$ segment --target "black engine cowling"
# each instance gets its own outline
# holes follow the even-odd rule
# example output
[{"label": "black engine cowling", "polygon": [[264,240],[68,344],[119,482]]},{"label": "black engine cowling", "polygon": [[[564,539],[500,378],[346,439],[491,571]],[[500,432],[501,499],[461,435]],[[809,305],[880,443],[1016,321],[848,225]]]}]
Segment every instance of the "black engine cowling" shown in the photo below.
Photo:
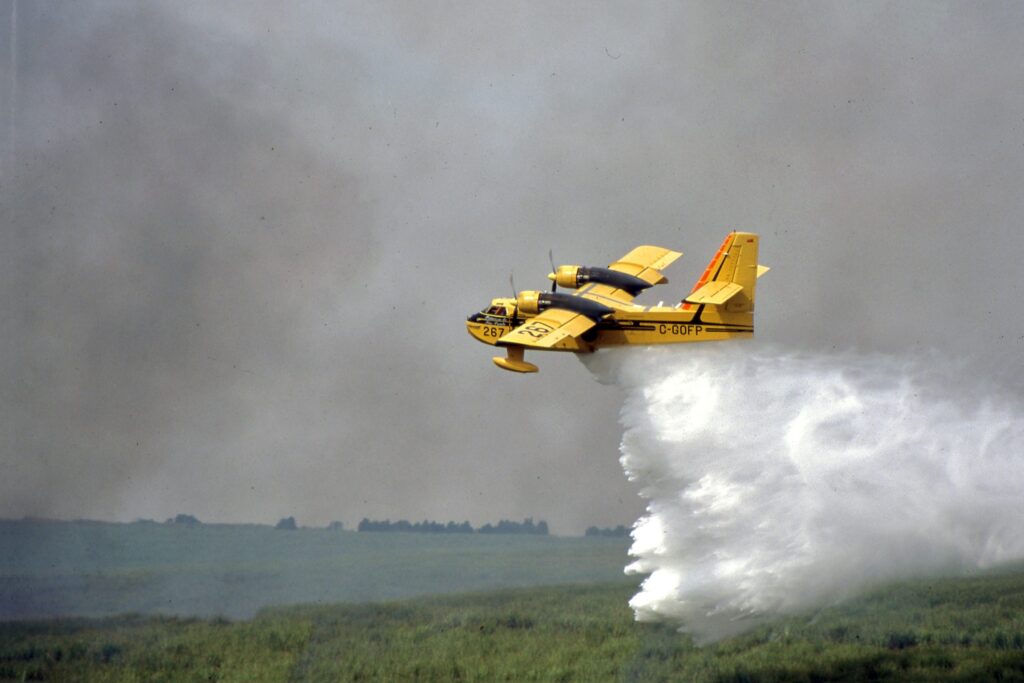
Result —
[{"label": "black engine cowling", "polygon": [[574,311],[596,321],[614,312],[614,309],[597,302],[582,297],[552,292],[523,291],[519,293],[517,299],[518,313],[528,316],[536,315],[549,308],[559,308]]},{"label": "black engine cowling", "polygon": [[572,266],[560,266],[549,278],[554,280],[559,285],[567,288],[576,289],[592,282],[604,284],[626,291],[634,296],[653,285],[643,280],[630,274],[602,267]]}]

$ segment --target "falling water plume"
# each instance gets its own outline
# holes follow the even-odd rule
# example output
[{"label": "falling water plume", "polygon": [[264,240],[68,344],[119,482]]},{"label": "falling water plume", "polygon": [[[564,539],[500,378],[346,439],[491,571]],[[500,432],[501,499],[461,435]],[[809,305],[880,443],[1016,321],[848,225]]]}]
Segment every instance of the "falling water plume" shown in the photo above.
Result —
[{"label": "falling water plume", "polygon": [[852,355],[822,356],[793,354],[750,344],[711,344],[598,352],[585,362],[599,380],[623,387],[621,464],[648,503],[646,514],[634,525],[629,572],[647,575],[631,604],[638,620],[670,619],[704,642],[745,630],[763,619],[830,604],[880,582],[911,576],[959,573],[1024,558],[1024,411],[1017,400],[963,379],[963,369],[945,367],[939,360]]}]

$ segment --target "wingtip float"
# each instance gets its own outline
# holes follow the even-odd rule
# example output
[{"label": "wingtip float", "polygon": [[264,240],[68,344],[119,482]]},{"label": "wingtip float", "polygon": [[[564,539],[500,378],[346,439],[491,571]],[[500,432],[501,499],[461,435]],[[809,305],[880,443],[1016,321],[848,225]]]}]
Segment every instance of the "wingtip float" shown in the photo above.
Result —
[{"label": "wingtip float", "polygon": [[[468,317],[466,325],[471,336],[484,343],[505,348],[507,356],[495,356],[492,361],[502,369],[523,373],[537,372],[538,367],[524,359],[526,349],[588,353],[601,347],[713,341],[752,336],[756,280],[769,269],[758,263],[758,234],[730,232],[691,291],[676,306],[641,306],[633,303],[634,297],[648,288],[668,282],[661,271],[683,254],[657,246],[639,246],[606,268],[571,265],[558,266],[547,276],[553,283],[551,292],[522,291],[514,297],[494,298],[489,307]],[[557,292],[559,286],[572,292]]]}]

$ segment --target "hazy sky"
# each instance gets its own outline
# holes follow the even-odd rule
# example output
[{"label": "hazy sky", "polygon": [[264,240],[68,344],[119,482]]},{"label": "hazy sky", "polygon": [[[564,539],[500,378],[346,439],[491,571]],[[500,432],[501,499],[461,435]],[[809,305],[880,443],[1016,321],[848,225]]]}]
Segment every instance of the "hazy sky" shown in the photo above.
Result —
[{"label": "hazy sky", "polygon": [[596,383],[573,355],[533,354],[541,374],[520,377],[493,367],[491,350],[466,335],[464,317],[507,291],[510,270],[520,288],[547,287],[548,248],[559,262],[603,265],[643,242],[686,252],[668,272],[670,283],[642,299],[673,301],[685,294],[728,229],[760,231],[762,260],[774,269],[758,284],[758,341],[787,348],[918,353],[934,347],[951,360],[966,358],[1016,392],[1024,381],[1021,258],[1024,254],[1024,6],[1020,3],[492,3],[4,2],[0,23],[0,514],[130,520],[189,512],[207,521],[274,521],[288,514],[313,525],[371,517],[487,521],[528,516],[547,519],[557,534],[634,521],[643,506],[618,464],[620,394]]}]

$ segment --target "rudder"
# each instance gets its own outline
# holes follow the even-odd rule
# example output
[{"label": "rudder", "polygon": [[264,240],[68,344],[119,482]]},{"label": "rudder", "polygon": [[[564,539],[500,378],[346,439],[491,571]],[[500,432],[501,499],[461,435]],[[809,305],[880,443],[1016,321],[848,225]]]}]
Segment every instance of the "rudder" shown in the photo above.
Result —
[{"label": "rudder", "polygon": [[688,296],[683,300],[683,308],[688,309],[697,304],[721,306],[728,312],[739,313],[753,313],[757,278],[769,269],[758,264],[758,249],[759,237],[756,233],[732,232],[727,236]]}]

